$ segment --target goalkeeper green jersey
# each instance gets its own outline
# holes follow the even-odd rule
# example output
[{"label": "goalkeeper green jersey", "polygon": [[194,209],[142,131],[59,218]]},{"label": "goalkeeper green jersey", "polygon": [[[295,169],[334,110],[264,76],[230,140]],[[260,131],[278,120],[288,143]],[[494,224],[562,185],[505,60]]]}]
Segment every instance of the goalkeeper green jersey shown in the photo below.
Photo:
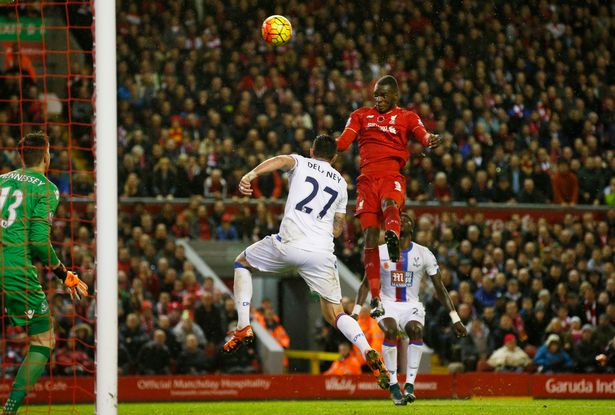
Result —
[{"label": "goalkeeper green jersey", "polygon": [[60,263],[50,242],[50,228],[54,214],[59,202],[59,193],[56,185],[49,181],[45,175],[30,169],[26,168],[13,171],[0,176],[0,276],[2,280],[2,288],[5,293],[20,293],[38,291],[42,289],[41,285],[38,279],[37,271],[32,262],[37,259],[47,266],[55,267]]}]

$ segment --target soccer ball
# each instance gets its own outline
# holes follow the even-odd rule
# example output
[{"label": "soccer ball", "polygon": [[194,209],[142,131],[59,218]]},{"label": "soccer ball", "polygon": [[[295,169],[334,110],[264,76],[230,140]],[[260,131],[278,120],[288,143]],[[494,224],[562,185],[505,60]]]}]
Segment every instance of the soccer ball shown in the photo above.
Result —
[{"label": "soccer ball", "polygon": [[286,44],[291,40],[292,34],[292,27],[290,22],[286,17],[279,15],[273,15],[264,20],[262,25],[261,32],[263,39],[274,46],[281,46]]}]

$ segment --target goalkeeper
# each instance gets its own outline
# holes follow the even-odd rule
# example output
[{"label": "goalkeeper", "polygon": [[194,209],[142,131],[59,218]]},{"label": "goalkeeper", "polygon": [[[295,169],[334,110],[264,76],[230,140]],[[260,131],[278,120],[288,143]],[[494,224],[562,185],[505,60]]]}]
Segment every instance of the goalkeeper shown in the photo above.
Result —
[{"label": "goalkeeper", "polygon": [[3,415],[16,414],[28,391],[36,382],[43,372],[55,343],[52,319],[46,297],[38,278],[37,270],[31,260],[38,259],[51,268],[56,276],[63,281],[72,298],[78,300],[87,293],[88,286],[79,279],[77,275],[67,270],[57,257],[50,242],[50,232],[51,222],[59,201],[59,193],[57,187],[44,176],[50,164],[49,141],[43,132],[28,133],[20,142],[18,149],[22,158],[24,168],[0,175],[0,281],[5,312],[13,325],[25,327],[29,344],[28,352],[19,369],[10,394],[3,410]]}]

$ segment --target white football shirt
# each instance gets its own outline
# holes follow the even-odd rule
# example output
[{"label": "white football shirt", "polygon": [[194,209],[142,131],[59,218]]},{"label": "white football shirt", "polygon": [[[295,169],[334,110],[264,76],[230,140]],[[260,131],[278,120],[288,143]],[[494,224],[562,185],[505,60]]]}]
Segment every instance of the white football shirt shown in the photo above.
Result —
[{"label": "white football shirt", "polygon": [[279,233],[282,243],[306,250],[313,251],[333,252],[334,247],[333,238],[333,223],[335,213],[346,213],[347,197],[347,184],[341,174],[325,161],[308,158],[293,154],[295,165],[289,172],[289,192]]},{"label": "white football shirt", "polygon": [[436,258],[428,248],[412,241],[409,249],[401,251],[400,260],[396,263],[390,261],[387,248],[384,244],[379,246],[379,251],[381,264],[380,268],[381,284],[381,296],[383,300],[397,302],[419,301],[419,294],[422,278],[427,275],[432,276],[436,274],[439,269]]}]

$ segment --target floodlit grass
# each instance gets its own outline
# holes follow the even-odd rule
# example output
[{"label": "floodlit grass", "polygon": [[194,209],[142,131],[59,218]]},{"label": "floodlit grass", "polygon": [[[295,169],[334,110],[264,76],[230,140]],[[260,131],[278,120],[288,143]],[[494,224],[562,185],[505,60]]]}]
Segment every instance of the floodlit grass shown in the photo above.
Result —
[{"label": "floodlit grass", "polygon": [[[239,415],[244,414],[255,415],[259,414],[272,415],[387,415],[397,412],[407,412],[413,415],[438,415],[442,414],[527,415],[537,414],[544,415],[552,414],[597,415],[615,413],[615,401],[609,400],[534,400],[527,398],[476,398],[469,400],[419,400],[406,407],[396,407],[388,400],[344,400],[302,401],[250,401],[218,402],[157,403],[119,404],[118,415],[169,415],[200,414]],[[92,405],[78,405],[74,406],[32,407],[26,412],[24,407],[20,413],[26,414],[92,414],[94,410]]]}]

